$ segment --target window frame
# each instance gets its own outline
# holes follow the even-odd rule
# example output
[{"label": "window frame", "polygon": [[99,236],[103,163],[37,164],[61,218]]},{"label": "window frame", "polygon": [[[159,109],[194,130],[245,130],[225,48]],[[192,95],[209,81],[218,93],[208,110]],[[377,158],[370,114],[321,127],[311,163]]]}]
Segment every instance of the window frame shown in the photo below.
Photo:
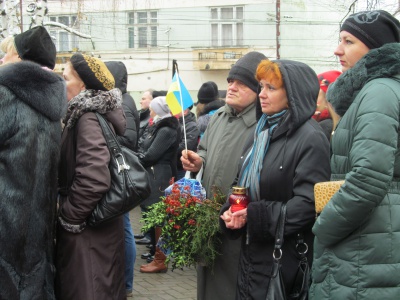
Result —
[{"label": "window frame", "polygon": [[[141,11],[132,11],[128,12],[128,47],[130,48],[143,49],[151,47],[158,47],[158,10],[143,10]],[[130,21],[133,20],[133,22]]]},{"label": "window frame", "polygon": [[[50,27],[48,31],[49,31],[50,36],[54,36],[55,40],[53,40],[54,43],[58,52],[66,52],[73,51],[79,48],[79,41],[78,37],[74,34],[67,31],[61,28],[55,27]],[[57,22],[59,23],[75,29],[80,29],[76,27],[78,26],[74,26],[77,22],[77,15],[67,15],[61,14],[63,15],[53,15],[49,16],[49,20],[53,22]],[[64,21],[67,20],[67,22]]]},{"label": "window frame", "polygon": [[[210,10],[211,25],[210,29],[211,37],[211,45],[214,47],[232,47],[243,46],[244,24],[244,6],[223,6],[219,7],[212,7]],[[229,10],[232,10],[231,15]]]}]

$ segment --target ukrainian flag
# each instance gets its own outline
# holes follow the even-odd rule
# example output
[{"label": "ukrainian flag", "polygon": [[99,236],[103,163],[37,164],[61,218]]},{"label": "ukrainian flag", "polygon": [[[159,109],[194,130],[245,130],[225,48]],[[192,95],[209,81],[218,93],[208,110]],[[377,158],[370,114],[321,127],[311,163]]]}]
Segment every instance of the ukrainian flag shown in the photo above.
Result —
[{"label": "ukrainian flag", "polygon": [[167,104],[171,111],[172,115],[175,115],[183,111],[189,107],[193,105],[193,101],[188,91],[181,80],[178,73],[176,72],[173,78],[167,94],[166,99]]}]

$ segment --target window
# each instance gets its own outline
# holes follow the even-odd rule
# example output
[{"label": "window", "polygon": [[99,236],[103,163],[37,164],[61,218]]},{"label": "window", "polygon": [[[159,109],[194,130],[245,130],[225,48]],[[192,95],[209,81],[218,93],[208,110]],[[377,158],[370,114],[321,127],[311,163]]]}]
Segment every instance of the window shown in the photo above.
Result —
[{"label": "window", "polygon": [[158,29],[157,22],[157,11],[142,11],[138,12],[128,12],[128,25],[129,23],[128,32],[129,48],[138,48],[157,47],[157,33]]},{"label": "window", "polygon": [[[58,51],[76,51],[79,47],[78,39],[76,35],[69,32],[61,28],[55,27],[51,27],[50,33],[50,37],[51,36],[55,44]],[[72,28],[77,29],[77,16],[51,16],[49,21],[60,23],[67,26]]]},{"label": "window", "polygon": [[135,17],[134,19],[134,14],[135,13],[131,12],[129,13],[128,14],[128,26],[129,24],[128,31],[128,47],[130,48],[134,48],[135,37],[134,26],[133,28]]},{"label": "window", "polygon": [[244,14],[243,7],[238,7],[235,6],[231,7],[211,8],[211,12],[211,43],[213,47],[217,47],[222,46],[222,47],[239,46],[243,46],[243,16]]}]

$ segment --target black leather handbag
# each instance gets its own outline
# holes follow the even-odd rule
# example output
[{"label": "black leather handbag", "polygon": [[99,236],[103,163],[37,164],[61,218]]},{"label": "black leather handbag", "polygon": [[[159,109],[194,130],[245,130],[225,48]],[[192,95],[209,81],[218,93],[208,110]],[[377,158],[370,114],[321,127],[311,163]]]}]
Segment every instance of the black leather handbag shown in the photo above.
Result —
[{"label": "black leather handbag", "polygon": [[286,300],[286,293],[281,271],[282,246],[283,244],[284,228],[286,216],[286,203],[282,204],[280,216],[278,225],[276,230],[274,251],[273,252],[273,261],[271,278],[270,278],[266,300]]},{"label": "black leather handbag", "polygon": [[290,294],[286,296],[286,291],[282,276],[281,269],[282,247],[284,240],[284,228],[286,216],[286,204],[284,203],[281,208],[280,219],[276,230],[275,243],[273,254],[273,261],[272,272],[269,284],[266,300],[304,300],[308,299],[308,294],[310,283],[310,272],[306,254],[308,250],[308,247],[304,240],[302,232],[296,235],[296,251],[301,255],[293,285],[290,290]]},{"label": "black leather handbag", "polygon": [[296,250],[300,256],[300,260],[298,266],[295,278],[291,291],[288,297],[289,300],[308,300],[308,293],[311,282],[311,278],[310,269],[306,255],[308,251],[308,245],[305,243],[304,238],[302,233],[298,233],[296,237]]},{"label": "black leather handbag", "polygon": [[151,192],[150,185],[150,181],[147,172],[140,162],[135,152],[119,144],[114,133],[107,122],[102,115],[95,113],[98,119],[100,124],[110,152],[110,160],[109,167],[111,178],[111,186],[109,190],[98,203],[88,220],[88,224],[92,226],[96,226],[104,223],[133,209],[149,197]]}]

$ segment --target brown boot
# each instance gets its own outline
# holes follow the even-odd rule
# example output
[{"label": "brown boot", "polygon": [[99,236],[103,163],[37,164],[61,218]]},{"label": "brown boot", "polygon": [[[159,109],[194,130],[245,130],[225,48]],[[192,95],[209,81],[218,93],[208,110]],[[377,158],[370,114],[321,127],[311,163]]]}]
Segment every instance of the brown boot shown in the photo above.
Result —
[{"label": "brown boot", "polygon": [[145,273],[163,273],[167,272],[168,268],[168,267],[165,263],[166,257],[164,253],[158,248],[160,247],[156,247],[156,252],[154,258],[154,259],[151,263],[146,265],[142,265],[140,268],[140,272]]}]

